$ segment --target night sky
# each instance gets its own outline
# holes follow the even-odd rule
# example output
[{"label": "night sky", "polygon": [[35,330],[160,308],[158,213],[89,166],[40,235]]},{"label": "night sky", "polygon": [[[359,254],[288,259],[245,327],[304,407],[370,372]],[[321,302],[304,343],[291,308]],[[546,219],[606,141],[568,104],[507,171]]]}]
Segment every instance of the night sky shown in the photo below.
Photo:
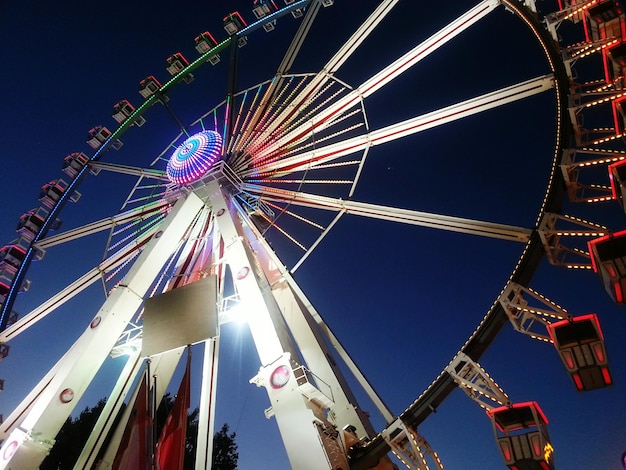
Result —
[{"label": "night sky", "polygon": [[[102,123],[113,130],[112,105],[124,97],[139,106],[138,82],[149,74],[166,81],[165,58],[179,50],[189,59],[197,58],[193,38],[207,29],[219,40],[226,38],[220,19],[235,9],[251,22],[251,4],[238,0],[157,2],[149,3],[112,1],[102,4],[72,0],[54,3],[27,0],[0,5],[0,41],[4,65],[0,81],[0,150],[5,168],[1,175],[0,244],[11,242],[19,215],[36,206],[41,185],[60,176],[64,156],[74,151],[92,152],[85,142],[89,128]],[[523,248],[521,244],[346,216],[293,276],[394,413],[400,414],[439,374],[472,333],[503,288]],[[376,148],[370,152],[354,200],[533,228],[547,183],[555,138],[554,97],[552,91]],[[479,362],[515,402],[537,401],[547,416],[558,469],[619,470],[619,457],[626,448],[626,362],[620,339],[626,327],[625,311],[614,306],[593,271],[568,271],[543,261],[529,286],[577,315],[594,312],[600,316],[615,385],[583,394],[576,391],[553,346],[535,341],[506,326]],[[520,21],[501,8],[366,101],[368,123],[374,129],[549,72],[539,46]],[[262,415],[268,404],[265,392],[247,383],[260,367],[246,326],[231,324],[222,329],[217,427],[226,421],[237,434],[241,468],[277,469],[289,467],[275,423]],[[0,412],[6,416],[83,330],[102,303],[102,292],[95,289],[19,337],[0,367],[5,389],[0,396]],[[395,11],[336,75],[354,87],[475,4],[466,0],[439,4],[401,0]],[[486,470],[504,469],[486,412],[457,389],[419,429],[449,469]],[[19,296],[15,309],[24,314],[102,259],[103,238],[95,237],[72,246],[50,249],[43,261],[33,264],[27,277],[33,281],[30,291]],[[323,9],[291,71],[317,72],[376,5],[375,0],[337,0],[334,7]],[[238,90],[271,78],[299,22],[289,16],[279,20],[276,31],[253,33],[239,56]],[[79,189],[82,199],[63,210],[63,230],[116,213],[135,179],[103,174],[90,178]],[[176,123],[157,106],[146,114],[147,126],[128,130],[122,150],[105,154],[105,161],[141,166],[151,162],[177,135]],[[183,123],[190,123],[226,97],[227,61],[225,56],[220,64],[202,68],[191,85],[181,85],[171,93],[171,106]],[[621,230],[625,216],[617,203],[591,208],[566,203],[564,211]],[[111,376],[123,366],[113,359],[75,410],[79,411],[107,395]],[[297,251],[276,233],[268,239],[289,268],[298,258]],[[362,401],[379,430],[384,424],[371,404]],[[171,384],[176,390],[179,373]]]}]

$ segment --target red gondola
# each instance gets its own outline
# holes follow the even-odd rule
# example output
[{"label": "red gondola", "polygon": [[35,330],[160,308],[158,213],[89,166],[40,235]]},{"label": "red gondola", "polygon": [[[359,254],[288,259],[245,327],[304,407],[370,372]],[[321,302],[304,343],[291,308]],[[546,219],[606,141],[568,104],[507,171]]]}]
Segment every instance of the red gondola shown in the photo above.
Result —
[{"label": "red gondola", "polygon": [[596,314],[589,314],[582,316],[549,324],[547,329],[561,358],[577,389],[583,391],[604,387],[612,384],[612,379],[608,367],[608,361],[602,332]]},{"label": "red gondola", "polygon": [[624,304],[624,291],[626,287],[626,231],[622,231],[592,240],[588,242],[588,246],[594,271],[599,275],[609,296],[618,304]]},{"label": "red gondola", "polygon": [[547,431],[547,419],[536,402],[525,402],[492,409],[486,412],[492,421],[495,436],[500,450],[507,467],[512,470],[554,470],[553,449]]}]

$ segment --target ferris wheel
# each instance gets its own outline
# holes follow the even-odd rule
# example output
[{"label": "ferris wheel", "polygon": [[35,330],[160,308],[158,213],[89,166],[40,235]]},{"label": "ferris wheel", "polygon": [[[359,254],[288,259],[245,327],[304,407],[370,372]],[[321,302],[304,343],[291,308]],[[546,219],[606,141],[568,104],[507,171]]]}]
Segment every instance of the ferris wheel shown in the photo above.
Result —
[{"label": "ferris wheel", "polygon": [[[71,322],[81,324],[76,340],[1,424],[0,468],[38,468],[63,424],[111,356],[121,361],[102,416],[76,467],[111,468],[122,436],[123,425],[105,450],[102,444],[125,400],[134,395],[148,361],[155,397],[164,395],[187,344],[203,345],[198,449],[208,449],[219,402],[217,370],[228,347],[221,335],[236,320],[246,323],[259,363],[250,383],[266,390],[270,404],[264,415],[276,423],[292,468],[393,468],[393,458],[413,469],[444,468],[447,451],[432,422],[468,420],[491,436],[495,467],[553,468],[563,439],[549,425],[550,411],[565,398],[605,392],[619,377],[606,358],[611,355],[610,331],[605,345],[600,322],[606,319],[578,298],[570,308],[550,292],[564,293],[578,275],[601,294],[601,279],[615,303],[624,303],[621,281],[622,235],[597,222],[595,216],[614,217],[606,205],[621,202],[623,144],[621,36],[626,20],[617,1],[562,2],[555,11],[538,13],[533,1],[487,1],[423,10],[424,18],[415,18],[415,7],[396,0],[371,2],[371,11],[329,0],[258,1],[223,17],[223,31],[198,31],[190,52],[176,52],[165,59],[163,77],[147,74],[138,86],[142,101],[123,98],[113,106],[114,125],[92,126],[87,142],[89,150],[68,153],[60,177],[42,186],[40,206],[20,216],[17,239],[3,247],[0,274],[2,356],[8,356],[9,346],[51,319],[89,310]],[[21,312],[20,302],[38,289],[31,262],[56,256],[68,270],[41,301]],[[552,374],[539,360],[550,353],[569,389],[555,397],[519,396],[511,383],[523,383],[522,392],[547,388],[525,384]],[[104,255],[74,263],[69,252],[94,237],[104,245]],[[89,222],[57,228],[60,213],[71,215],[82,204],[93,204]],[[209,104],[196,98],[219,75],[226,90]],[[88,200],[104,190],[116,204],[115,211]],[[445,429],[448,439],[472,441],[471,431]],[[387,406],[387,395],[398,393],[404,404]],[[210,468],[210,452],[196,462],[196,468]],[[277,61],[259,60],[259,50],[279,56]],[[457,411],[457,401],[473,411]],[[281,28],[293,33],[287,42]]]}]

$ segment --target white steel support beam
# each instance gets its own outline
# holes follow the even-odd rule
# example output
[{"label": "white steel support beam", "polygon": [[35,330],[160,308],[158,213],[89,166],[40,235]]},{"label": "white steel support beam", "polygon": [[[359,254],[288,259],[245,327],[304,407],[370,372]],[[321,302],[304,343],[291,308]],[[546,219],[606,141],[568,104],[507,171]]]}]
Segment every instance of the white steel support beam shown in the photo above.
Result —
[{"label": "white steel support beam", "polygon": [[207,340],[204,344],[204,349],[202,375],[202,388],[200,399],[198,423],[198,432],[196,444],[196,451],[195,470],[210,470],[213,462],[212,458],[214,427],[215,429],[215,412],[217,388],[219,341],[219,337]]},{"label": "white steel support beam", "polygon": [[280,172],[283,176],[293,171],[304,170],[309,167],[330,162],[338,158],[364,150],[369,147],[382,144],[420,132],[491,109],[520,100],[545,91],[554,88],[555,82],[553,74],[548,74],[513,85],[431,112],[376,130],[364,135],[352,138],[291,157],[256,166],[253,170],[248,171],[247,176],[256,175],[268,175],[274,172]]},{"label": "white steel support beam", "polygon": [[[609,232],[607,227],[575,217],[554,213],[545,213],[539,225],[538,232],[550,263],[556,265],[576,269],[592,269],[590,255],[587,250],[586,239],[604,236]],[[571,243],[578,241],[579,246],[582,239],[585,243],[581,248]],[[569,239],[568,247],[561,242],[565,239]]]},{"label": "white steel support beam", "polygon": [[[263,238],[257,236],[257,242],[264,245],[264,251],[268,255],[270,262],[268,266],[272,270],[276,270],[280,275],[278,278],[276,273],[272,277],[277,282],[282,282],[287,283],[300,304],[307,312],[316,324],[318,329],[341,358],[387,423],[393,422],[394,418],[393,414],[377,393],[353,360],[335,335],[322,318],[296,282],[293,277],[267,243]],[[254,231],[254,226],[250,226]]]},{"label": "white steel support beam", "polygon": [[[277,307],[269,289],[268,282],[259,271],[251,249],[246,245],[235,204],[216,180],[197,191],[200,196],[207,199],[216,215],[216,222],[222,235],[225,250],[224,256],[231,269],[236,290],[240,296],[240,305],[249,326],[262,366],[257,376],[250,381],[266,389],[271,405],[265,416],[275,417],[292,469],[313,470],[335,468],[330,456],[339,452],[343,458],[342,465],[346,465],[345,449],[340,449],[335,439],[327,440],[323,409],[316,403],[305,400],[293,373],[294,365],[298,364],[298,357],[287,352],[293,347]],[[280,386],[272,385],[273,372],[281,370],[284,381]]]},{"label": "white steel support beam", "polygon": [[137,255],[144,246],[151,238],[157,230],[158,226],[155,226],[145,232],[119,251],[52,296],[43,303],[22,317],[8,328],[0,332],[0,344],[10,341],[22,333],[52,312],[96,282],[103,274],[123,264],[133,257]]},{"label": "white steel support beam", "polygon": [[511,403],[507,395],[479,364],[475,362],[464,353],[459,352],[446,368],[445,370],[460,387],[466,392],[468,396],[482,407],[489,410],[497,406],[501,406]]},{"label": "white steel support beam", "polygon": [[89,167],[99,170],[103,170],[111,172],[154,179],[161,181],[168,182],[170,181],[165,171],[163,170],[149,169],[140,167],[102,162],[89,162]]},{"label": "white steel support beam", "polygon": [[431,470],[426,459],[426,455],[429,455],[438,470],[443,470],[443,467],[437,455],[423,437],[418,434],[417,430],[405,424],[402,420],[398,418],[386,428],[381,433],[382,438],[387,442],[395,455],[411,470]]},{"label": "white steel support beam", "polygon": [[81,452],[73,470],[90,470],[95,463],[95,460],[103,444],[117,417],[137,375],[143,368],[143,362],[140,356],[140,350],[136,349],[133,353],[128,355],[125,366],[120,374],[112,392],[108,395],[106,403],[94,427],[90,433],[87,441]]},{"label": "white steel support beam", "polygon": [[302,206],[339,212],[366,217],[444,230],[520,242],[527,242],[532,234],[532,230],[524,228],[494,223],[456,217],[371,204],[361,202],[351,201],[310,194],[247,184],[244,189],[250,192],[261,196],[265,199]]},{"label": "white steel support beam", "polygon": [[52,446],[58,432],[71,413],[132,317],[142,305],[144,297],[164,265],[175,250],[189,225],[204,203],[193,194],[185,198],[180,199],[161,227],[161,231],[148,244],[121,284],[112,292],[90,324],[71,349],[55,367],[57,372],[49,382],[37,385],[41,391],[34,404],[23,402],[18,406],[18,410],[28,409],[19,427],[15,427],[0,448],[0,469],[10,468],[24,470],[36,470]]},{"label": "white steel support beam", "polygon": [[[546,326],[555,321],[571,318],[567,311],[559,305],[536,292],[528,288],[516,283],[509,283],[503,291],[498,300],[509,318],[515,330],[536,339],[547,342],[553,342],[546,329]],[[529,304],[529,297],[536,301],[534,305]]]},{"label": "white steel support beam", "polygon": [[215,180],[202,189],[212,207],[225,247],[225,257],[232,271],[236,290],[241,296],[242,310],[247,312],[246,316],[257,350],[262,366],[272,363],[282,356],[284,352],[284,347],[273,323],[271,315],[254,274],[253,265],[249,258],[241,236],[233,219],[237,216],[233,203],[222,191],[221,185]]},{"label": "white steel support beam", "polygon": [[338,366],[330,361],[332,354],[311,314],[313,307],[300,291],[295,291],[290,287],[296,282],[288,274],[267,243],[256,231],[252,230],[252,224],[249,222],[246,236],[270,284],[272,293],[308,369],[326,386],[330,388],[332,399],[334,403],[330,408],[330,421],[342,430],[348,426],[354,426],[357,436],[361,439],[373,436],[374,429],[367,418],[361,413],[356,400]]},{"label": "white steel support beam", "polygon": [[35,247],[41,250],[77,239],[103,231],[119,225],[125,224],[137,220],[146,219],[155,215],[160,212],[164,214],[173,202],[169,200],[161,200],[155,203],[139,207],[92,223],[45,238],[36,243]]},{"label": "white steel support beam", "polygon": [[402,74],[423,59],[490,13],[501,3],[497,0],[485,0],[480,3],[389,65],[374,75],[354,90],[324,110],[316,114],[312,119],[307,122],[307,126],[302,126],[279,139],[257,153],[254,152],[255,158],[261,159],[287,143],[302,140],[312,135],[317,128],[330,122],[337,118],[343,113],[360,103],[362,99],[366,98]]},{"label": "white steel support beam", "polygon": [[[156,381],[156,389],[153,391],[156,403],[159,403],[165,393],[173,375],[185,351],[185,347],[181,347],[166,352],[150,358],[150,373],[152,377],[159,377]],[[111,469],[124,433],[128,420],[133,409],[133,405],[129,405],[125,409],[119,425],[115,429],[107,448],[98,466],[98,470],[106,470]],[[142,374],[146,368],[140,367],[130,373],[121,391],[127,396],[134,382],[135,388],[133,391],[133,396],[129,401],[130,404],[134,403],[135,396],[137,387],[140,383]],[[87,463],[81,467],[75,466],[73,470],[89,470],[93,467]],[[115,399],[121,401],[119,397],[112,395],[108,400]],[[113,420],[118,415],[114,414],[109,419]],[[92,452],[97,455],[98,451],[94,449]],[[154,383],[151,383],[150,387],[154,387]],[[99,442],[100,447],[104,442]],[[140,364],[145,365],[145,361]],[[119,380],[124,380],[121,376]],[[105,435],[102,440],[107,436]]]}]

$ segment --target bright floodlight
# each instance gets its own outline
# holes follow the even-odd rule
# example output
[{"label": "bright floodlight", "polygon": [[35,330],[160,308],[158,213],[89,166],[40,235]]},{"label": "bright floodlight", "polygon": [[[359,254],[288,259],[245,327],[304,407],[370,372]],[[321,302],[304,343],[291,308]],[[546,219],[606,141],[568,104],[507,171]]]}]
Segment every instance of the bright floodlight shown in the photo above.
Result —
[{"label": "bright floodlight", "polygon": [[180,145],[172,155],[167,165],[166,171],[169,179],[173,182],[179,185],[189,184],[202,178],[214,165],[218,160],[221,154],[222,142],[221,136],[217,132],[208,130],[200,132],[189,137]]}]

